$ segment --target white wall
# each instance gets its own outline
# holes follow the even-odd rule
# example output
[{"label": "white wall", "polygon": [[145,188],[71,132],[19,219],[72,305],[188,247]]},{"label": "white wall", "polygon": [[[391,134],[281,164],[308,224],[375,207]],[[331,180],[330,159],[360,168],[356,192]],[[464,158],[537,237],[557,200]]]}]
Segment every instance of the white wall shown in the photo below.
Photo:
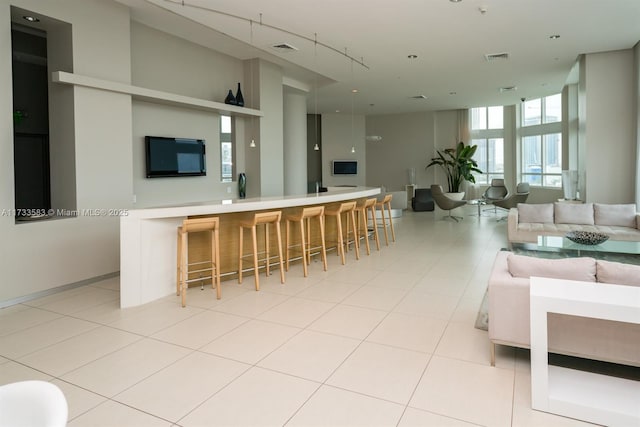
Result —
[{"label": "white wall", "polygon": [[[356,185],[365,185],[368,168],[366,160],[365,133],[365,120],[363,115],[336,114],[323,114],[321,122],[322,136],[322,168],[323,186]],[[358,160],[358,175],[339,175],[335,176],[331,174],[331,165],[333,160]],[[355,153],[351,152],[352,145],[355,149]]]},{"label": "white wall", "polygon": [[586,149],[586,201],[606,203],[629,203],[635,201],[636,145],[637,114],[635,110],[635,93],[631,88],[635,87],[633,71],[634,67],[633,49],[619,51],[589,54],[584,57],[584,72],[580,74],[584,77],[585,110],[581,112],[581,120],[584,124],[583,142]]},{"label": "white wall", "polygon": [[306,93],[297,89],[289,88],[285,88],[283,104],[284,122],[283,138],[284,176],[284,195],[307,194],[307,120]]},{"label": "white wall", "polygon": [[371,115],[366,118],[366,134],[383,136],[380,142],[366,142],[367,186],[383,186],[390,191],[404,190],[405,185],[409,183],[408,168],[415,168],[416,176],[416,183],[419,188],[429,187],[434,181],[434,169],[424,169],[429,160],[434,154],[435,113],[422,113],[381,115]]},{"label": "white wall", "polygon": [[[4,274],[0,285],[0,302],[119,270],[118,217],[82,217],[16,224],[12,215],[0,216],[0,233],[5,243],[0,250],[0,268]],[[131,143],[131,97],[84,88],[74,88],[75,125],[69,131],[75,136],[76,168],[76,195],[78,208],[130,208],[132,166]],[[128,8],[116,3],[93,0],[74,0],[51,2],[32,0],[0,0],[0,57],[11,58],[10,4],[72,24],[74,73],[129,83],[130,71],[129,19]],[[0,209],[14,208],[13,141],[11,90],[11,61],[0,61],[0,91],[6,99],[0,105]]]}]

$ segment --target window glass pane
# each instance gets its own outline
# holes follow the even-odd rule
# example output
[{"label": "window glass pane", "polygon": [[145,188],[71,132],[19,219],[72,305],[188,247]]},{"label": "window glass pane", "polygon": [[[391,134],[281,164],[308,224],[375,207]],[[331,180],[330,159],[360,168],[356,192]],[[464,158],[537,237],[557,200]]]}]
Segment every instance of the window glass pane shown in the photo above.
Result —
[{"label": "window glass pane", "polygon": [[473,108],[470,110],[471,120],[471,130],[478,130],[487,129],[486,107],[482,107],[480,108]]},{"label": "window glass pane", "polygon": [[485,173],[487,172],[487,139],[473,139],[470,145],[477,145],[478,147],[473,157],[473,158],[478,164],[478,168]]},{"label": "window glass pane", "polygon": [[220,160],[221,182],[233,182],[234,170],[233,161],[235,157],[232,130],[232,118],[229,116],[220,116]]},{"label": "window glass pane", "polygon": [[545,98],[545,114],[544,123],[549,123],[560,122],[562,118],[561,103],[561,94],[556,94]]},{"label": "window glass pane", "polygon": [[560,188],[562,179],[561,180],[561,175],[545,175],[544,178],[544,186],[549,187],[553,187]]},{"label": "window glass pane", "polygon": [[230,134],[231,132],[231,117],[229,116],[221,116],[221,133],[226,133]]},{"label": "window glass pane", "polygon": [[522,177],[522,181],[524,182],[528,182],[530,185],[535,186],[540,186],[541,184],[541,176],[539,175],[531,175],[523,174]]},{"label": "window glass pane", "polygon": [[523,109],[522,114],[523,126],[528,126],[541,124],[541,113],[542,115],[541,106],[541,98],[531,100],[523,102]]},{"label": "window glass pane", "polygon": [[484,173],[489,173],[504,172],[504,140],[501,138],[494,138],[488,140],[488,165],[487,170],[483,169]]},{"label": "window glass pane", "polygon": [[522,161],[523,173],[535,173],[537,174],[542,172],[541,151],[541,136],[528,136],[522,138]]},{"label": "window glass pane", "polygon": [[552,173],[561,174],[562,156],[562,147],[561,134],[557,133],[553,134],[544,135],[544,164],[543,173]]},{"label": "window glass pane", "polygon": [[496,106],[494,107],[488,107],[488,129],[503,129],[503,106]]}]

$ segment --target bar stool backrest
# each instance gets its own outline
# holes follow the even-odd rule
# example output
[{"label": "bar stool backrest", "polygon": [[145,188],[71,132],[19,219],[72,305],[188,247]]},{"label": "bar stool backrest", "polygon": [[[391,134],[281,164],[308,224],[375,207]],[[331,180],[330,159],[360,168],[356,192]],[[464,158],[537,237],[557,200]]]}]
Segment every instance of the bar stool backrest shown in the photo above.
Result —
[{"label": "bar stool backrest", "polygon": [[267,223],[280,222],[282,213],[281,211],[272,211],[270,212],[266,212],[258,213],[254,214],[253,220],[253,224],[260,224]]},{"label": "bar stool backrest", "polygon": [[193,232],[212,231],[219,227],[219,218],[200,218],[184,219],[182,226],[182,232],[187,233]]}]

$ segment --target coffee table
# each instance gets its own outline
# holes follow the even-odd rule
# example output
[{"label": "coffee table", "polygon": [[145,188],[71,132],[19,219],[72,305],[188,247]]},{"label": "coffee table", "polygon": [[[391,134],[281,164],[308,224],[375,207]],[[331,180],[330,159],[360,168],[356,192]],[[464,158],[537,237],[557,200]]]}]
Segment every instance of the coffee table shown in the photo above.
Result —
[{"label": "coffee table", "polygon": [[575,243],[563,236],[538,236],[537,243],[512,243],[512,248],[514,252],[549,258],[574,257],[587,256],[607,260],[640,265],[640,242],[634,241],[623,241],[609,240],[597,245],[587,245]]},{"label": "coffee table", "polygon": [[482,206],[488,205],[486,199],[470,199],[472,200],[468,200],[467,203],[469,205],[476,205],[477,207],[478,212],[477,216],[480,217],[481,215],[481,210]]}]

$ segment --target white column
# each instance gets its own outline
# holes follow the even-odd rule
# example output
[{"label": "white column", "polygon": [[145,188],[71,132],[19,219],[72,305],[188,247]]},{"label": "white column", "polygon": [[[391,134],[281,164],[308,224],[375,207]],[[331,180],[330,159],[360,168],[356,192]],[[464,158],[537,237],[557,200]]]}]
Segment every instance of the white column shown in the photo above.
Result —
[{"label": "white column", "polygon": [[302,91],[293,88],[285,87],[283,104],[284,126],[283,132],[284,140],[284,195],[307,194],[307,119],[306,94]]}]

